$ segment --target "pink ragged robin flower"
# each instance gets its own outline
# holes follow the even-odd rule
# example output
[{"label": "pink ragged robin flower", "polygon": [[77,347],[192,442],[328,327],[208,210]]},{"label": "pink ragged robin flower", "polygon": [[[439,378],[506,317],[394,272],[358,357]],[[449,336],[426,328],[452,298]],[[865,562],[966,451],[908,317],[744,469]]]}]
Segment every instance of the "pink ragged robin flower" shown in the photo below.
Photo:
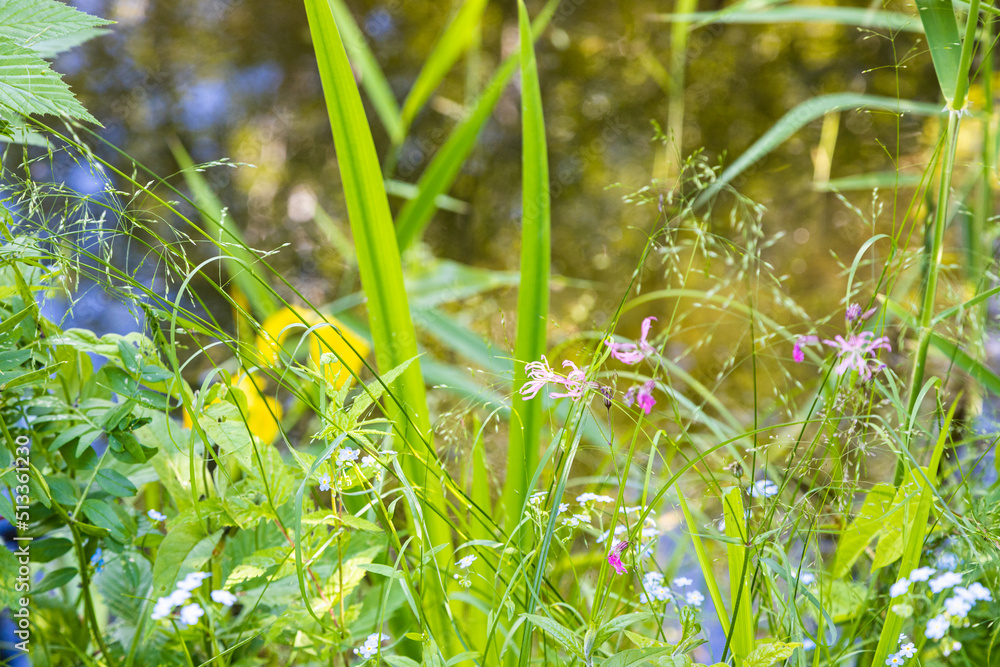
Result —
[{"label": "pink ragged robin flower", "polygon": [[587,388],[598,388],[599,383],[591,381],[586,381],[586,371],[578,367],[571,361],[564,361],[562,366],[573,369],[566,376],[556,373],[549,366],[546,358],[543,354],[540,361],[526,363],[526,369],[529,379],[521,388],[519,392],[525,400],[534,398],[541,389],[548,383],[564,386],[567,391],[563,393],[550,392],[549,397],[553,399],[567,397],[575,400],[581,397]]},{"label": "pink ragged robin flower", "polygon": [[608,562],[615,570],[616,574],[622,575],[628,572],[627,568],[622,564],[621,559],[622,554],[629,544],[628,540],[622,540],[616,543],[609,553],[608,558]]},{"label": "pink ragged robin flower", "polygon": [[851,303],[846,310],[845,317],[847,322],[859,321],[863,322],[869,319],[876,311],[878,307],[874,307],[862,313],[861,305],[856,303]]},{"label": "pink ragged robin flower", "polygon": [[811,335],[809,336],[800,336],[796,341],[793,348],[793,360],[797,363],[801,363],[804,359],[803,345],[818,344],[819,340],[818,336]]},{"label": "pink ragged robin flower", "polygon": [[884,336],[876,338],[872,332],[864,331],[858,334],[852,334],[846,340],[840,335],[835,336],[835,340],[823,340],[823,343],[837,349],[838,362],[833,371],[838,375],[842,375],[855,369],[863,380],[871,379],[872,375],[886,366],[875,357],[879,350],[891,351],[890,339]]},{"label": "pink ragged robin flower", "polygon": [[640,387],[633,387],[629,389],[625,396],[624,401],[627,406],[631,406],[633,402],[637,402],[639,408],[649,415],[656,402],[651,393],[655,387],[655,382],[651,379],[646,382]]},{"label": "pink ragged robin flower", "polygon": [[609,336],[604,342],[611,350],[611,355],[616,359],[628,365],[633,365],[654,354],[655,350],[647,340],[652,321],[656,321],[656,317],[648,317],[643,320],[641,327],[641,337],[638,343],[615,343]]}]

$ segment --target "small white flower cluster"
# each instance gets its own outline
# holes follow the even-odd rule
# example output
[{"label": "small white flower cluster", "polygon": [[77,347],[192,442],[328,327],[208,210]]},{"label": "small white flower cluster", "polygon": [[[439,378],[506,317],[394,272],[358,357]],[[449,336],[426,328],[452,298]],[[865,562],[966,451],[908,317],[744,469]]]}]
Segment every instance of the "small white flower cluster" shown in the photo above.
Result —
[{"label": "small white flower cluster", "polygon": [[610,503],[614,502],[614,498],[606,495],[599,495],[587,492],[577,496],[576,501],[581,504],[594,503]]},{"label": "small white flower cluster", "polygon": [[[676,602],[680,593],[675,594],[669,587],[664,585],[664,575],[658,572],[652,571],[646,573],[643,578],[643,586],[647,593],[640,594],[640,603],[647,604],[654,600],[658,602]],[[685,604],[700,607],[705,598],[699,591],[694,590],[684,593],[683,598]],[[691,587],[694,583],[691,579],[684,577],[678,577],[673,580],[673,585],[677,588]]]},{"label": "small white flower cluster", "polygon": [[[201,572],[192,572],[185,576],[177,585],[175,590],[168,596],[158,598],[151,616],[153,620],[162,620],[172,615],[176,607],[180,606],[179,614],[179,622],[182,627],[196,625],[205,612],[197,602],[187,603],[192,596],[192,592],[199,588],[204,580],[210,577],[209,573]],[[236,603],[237,597],[229,591],[221,590],[211,591],[212,600],[227,607],[231,606]]]},{"label": "small white flower cluster", "polygon": [[477,560],[477,555],[470,554],[458,560],[457,563],[458,568],[463,571],[461,574],[457,573],[453,574],[453,578],[459,581],[460,585],[466,588],[471,586],[469,567]]},{"label": "small white flower cluster", "polygon": [[907,642],[907,638],[905,634],[900,634],[898,642],[898,652],[891,655],[886,659],[885,664],[893,666],[904,664],[906,659],[913,657],[916,652],[915,645],[911,642]]},{"label": "small white flower cluster", "polygon": [[[977,581],[967,587],[961,586],[963,579],[961,575],[952,571],[945,571],[933,579],[929,578],[938,570],[926,566],[912,570],[908,577],[900,578],[890,589],[890,597],[895,598],[901,597],[909,593],[911,584],[925,581],[933,594],[939,594],[949,589],[953,589],[951,596],[944,600],[944,612],[928,620],[924,634],[929,639],[942,641],[942,654],[947,655],[961,648],[961,643],[946,637],[952,627],[968,625],[967,615],[979,601],[993,601],[992,593]],[[913,656],[912,644],[906,644],[886,661],[886,665],[902,665],[905,659]],[[948,565],[955,566],[957,562],[941,560]],[[904,650],[908,645],[911,650]]]},{"label": "small white flower cluster", "polygon": [[167,519],[166,515],[154,509],[150,509],[147,513],[147,515],[152,522],[161,522]]},{"label": "small white flower cluster", "polygon": [[[336,465],[338,469],[343,468],[357,461],[360,455],[360,451],[349,447],[344,447],[337,452]],[[319,477],[319,491],[330,491],[333,485],[330,473],[325,473]],[[370,455],[366,455],[360,459],[359,467],[364,468],[378,468],[378,460],[374,457]],[[395,451],[386,451],[381,453],[388,458],[397,454]],[[345,470],[343,477],[345,481],[350,480]],[[376,478],[382,473],[381,468],[376,471]]]},{"label": "small white flower cluster", "polygon": [[361,647],[353,649],[354,654],[359,656],[366,661],[377,655],[380,649],[380,645],[382,641],[388,641],[390,636],[382,633],[374,633],[369,635]]}]

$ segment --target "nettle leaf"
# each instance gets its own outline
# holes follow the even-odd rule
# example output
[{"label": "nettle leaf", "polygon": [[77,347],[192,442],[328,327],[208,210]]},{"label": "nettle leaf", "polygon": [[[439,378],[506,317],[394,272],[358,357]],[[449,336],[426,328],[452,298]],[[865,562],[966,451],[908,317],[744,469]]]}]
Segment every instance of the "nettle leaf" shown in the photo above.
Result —
[{"label": "nettle leaf", "polygon": [[92,34],[91,29],[112,23],[111,21],[84,13],[71,6],[55,0],[6,0],[0,7],[0,38],[7,39],[21,46],[33,46],[39,42],[57,39],[81,32]]},{"label": "nettle leaf", "polygon": [[787,659],[791,656],[795,649],[803,645],[800,643],[786,643],[778,641],[759,645],[745,659],[743,664],[747,667],[770,667],[776,663]]},{"label": "nettle leaf", "polygon": [[25,114],[56,114],[101,125],[82,105],[75,97],[68,86],[35,51],[6,39],[0,39],[0,106]]}]

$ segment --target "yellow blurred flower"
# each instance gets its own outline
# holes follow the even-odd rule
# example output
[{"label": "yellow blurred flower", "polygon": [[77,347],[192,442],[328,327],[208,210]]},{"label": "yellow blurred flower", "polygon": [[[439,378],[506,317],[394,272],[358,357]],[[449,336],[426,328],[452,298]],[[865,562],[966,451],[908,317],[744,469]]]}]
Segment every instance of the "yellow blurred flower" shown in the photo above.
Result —
[{"label": "yellow blurred flower", "polygon": [[[353,374],[343,367],[342,359],[356,375],[363,366],[364,359],[370,351],[369,343],[332,316],[323,317],[311,310],[290,306],[279,311],[265,320],[256,339],[256,347],[264,357],[264,362],[270,365],[277,363],[283,345],[294,339],[297,344],[301,344],[301,335],[307,330],[304,321],[309,328],[316,327],[310,332],[309,343],[310,358],[317,368],[322,366],[327,380],[338,390],[353,379]],[[323,356],[330,351],[334,356]]]},{"label": "yellow blurred flower", "polygon": [[[247,425],[251,433],[265,443],[269,444],[274,441],[280,431],[280,423],[283,413],[281,405],[271,397],[262,395],[267,383],[265,379],[255,378],[247,374],[234,375],[235,386],[246,398],[247,403],[245,416]],[[191,417],[185,409],[183,416],[183,422],[186,429],[193,426]],[[217,403],[220,399],[216,399],[211,403]]]}]

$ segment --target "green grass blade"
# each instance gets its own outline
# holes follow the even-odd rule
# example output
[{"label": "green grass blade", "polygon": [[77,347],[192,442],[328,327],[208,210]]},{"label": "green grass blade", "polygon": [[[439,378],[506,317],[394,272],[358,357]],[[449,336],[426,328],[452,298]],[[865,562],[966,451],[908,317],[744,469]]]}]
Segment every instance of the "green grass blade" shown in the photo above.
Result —
[{"label": "green grass blade", "polygon": [[734,615],[731,631],[731,648],[736,660],[737,667],[742,663],[743,659],[753,651],[755,637],[751,604],[750,573],[748,549],[743,545],[748,541],[747,528],[747,521],[744,515],[743,494],[742,488],[737,487],[732,489],[725,495],[724,502],[725,531],[727,536],[738,542],[727,543],[727,549],[732,607]]},{"label": "green grass blade", "polygon": [[[379,371],[384,373],[408,361],[413,360],[390,386],[396,400],[387,401],[386,413],[407,445],[423,453],[424,444],[430,440],[431,430],[425,387],[420,369],[415,331],[411,318],[386,194],[372,136],[347,55],[334,18],[331,0],[304,0],[335,143],[350,223],[354,238],[362,284],[368,299],[367,308]],[[431,584],[424,593],[428,608],[438,610],[435,633],[447,646],[453,637],[447,618],[447,609],[440,590]],[[435,511],[423,511],[427,527],[425,545],[432,547],[451,543],[451,527]],[[415,457],[406,457],[405,473],[410,480],[423,480],[426,472]],[[432,485],[426,491],[425,506],[445,507],[440,487]],[[450,549],[442,549],[437,556],[439,564],[451,558]]]},{"label": "green grass blade", "polygon": [[920,19],[923,25],[935,70],[944,98],[950,103],[954,97],[959,76],[959,68],[961,57],[961,42],[954,10],[950,0],[917,0],[916,4],[918,8]]},{"label": "green grass blade", "polygon": [[195,170],[195,165],[186,150],[180,142],[173,140],[168,142],[175,159],[180,166],[186,183],[198,208],[208,234],[219,247],[222,253],[238,261],[226,259],[224,264],[230,276],[250,303],[255,316],[261,320],[272,314],[278,307],[273,291],[255,267],[260,261],[248,248],[239,231],[231,222],[223,225],[223,205],[200,172]]},{"label": "green grass blade", "polygon": [[764,157],[808,123],[831,112],[852,109],[875,109],[888,111],[894,113],[909,113],[927,115],[940,115],[942,110],[937,105],[887,97],[852,93],[834,93],[811,98],[787,113],[721,174],[717,181],[696,199],[694,206],[698,207],[707,202],[749,167]]},{"label": "green grass blade", "polygon": [[682,23],[696,23],[698,27],[715,23],[734,24],[820,23],[827,23],[878,30],[900,31],[921,33],[924,29],[919,20],[910,14],[852,7],[812,6],[784,6],[767,9],[666,14],[658,14],[651,17],[652,21]]},{"label": "green grass blade", "polygon": [[402,107],[401,116],[403,131],[407,131],[416,115],[422,108],[455,63],[468,48],[473,40],[488,0],[466,0],[455,17],[438,40],[432,52],[425,62]]},{"label": "green grass blade", "polygon": [[[419,193],[404,205],[397,215],[397,236],[400,250],[404,250],[423,233],[434,212],[438,196],[447,192],[474,146],[479,133],[495,107],[503,91],[511,79],[518,66],[519,54],[515,53],[505,60],[481,94],[467,117],[454,129],[421,176],[417,184]],[[558,0],[550,0],[532,24],[532,34],[541,34],[557,7]]]},{"label": "green grass blade", "polygon": [[376,113],[394,145],[402,144],[406,133],[397,101],[376,59],[368,46],[363,33],[357,24],[343,0],[330,0],[329,5],[351,61],[360,71],[361,83]]},{"label": "green grass blade", "polygon": [[514,415],[511,424],[504,495],[507,528],[517,525],[527,494],[528,484],[537,463],[539,438],[542,422],[541,402],[537,400],[524,400],[518,392],[527,379],[525,363],[538,360],[546,351],[550,261],[550,206],[547,149],[539,79],[536,65],[531,28],[523,2],[518,3],[521,47],[522,114],[522,222],[521,281],[518,295],[517,330],[512,408]]}]

